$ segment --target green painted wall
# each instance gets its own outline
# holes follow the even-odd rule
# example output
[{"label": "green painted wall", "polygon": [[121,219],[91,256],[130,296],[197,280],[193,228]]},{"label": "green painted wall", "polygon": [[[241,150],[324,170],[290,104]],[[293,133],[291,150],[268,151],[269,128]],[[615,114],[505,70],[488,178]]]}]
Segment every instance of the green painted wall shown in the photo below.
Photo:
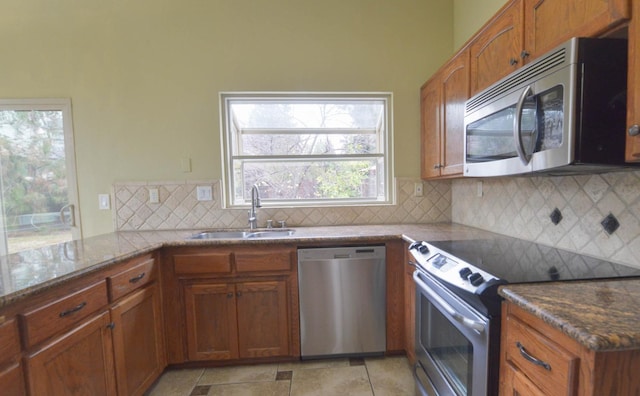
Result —
[{"label": "green painted wall", "polygon": [[[111,212],[97,210],[97,194],[109,192],[114,181],[141,180],[196,180],[221,178],[218,97],[219,91],[390,91],[394,92],[395,174],[400,177],[419,177],[419,87],[453,52],[453,2],[446,0],[113,0],[106,1],[48,0],[11,0],[3,2],[0,18],[0,51],[3,55],[0,76],[0,96],[7,98],[68,97],[72,100],[80,198],[84,236],[113,231]],[[192,173],[182,173],[181,158],[192,158]]]},{"label": "green painted wall", "polygon": [[474,34],[508,1],[506,0],[453,0],[454,12],[454,26],[453,49],[457,50]]}]

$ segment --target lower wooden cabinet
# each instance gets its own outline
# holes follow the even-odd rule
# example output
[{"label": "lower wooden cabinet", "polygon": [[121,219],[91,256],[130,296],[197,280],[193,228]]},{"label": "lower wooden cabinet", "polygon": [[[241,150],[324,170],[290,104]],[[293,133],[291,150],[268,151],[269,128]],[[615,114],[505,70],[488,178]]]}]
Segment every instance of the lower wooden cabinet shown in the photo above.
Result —
[{"label": "lower wooden cabinet", "polygon": [[8,319],[1,317],[0,320],[0,393],[8,395],[22,396],[26,394],[23,370],[20,359],[20,342],[16,320],[12,318]]},{"label": "lower wooden cabinet", "polygon": [[144,289],[140,290],[116,303],[111,309],[113,328],[113,339],[118,395],[142,395],[162,372],[166,364],[163,325],[161,310],[161,303],[158,284],[154,284]]},{"label": "lower wooden cabinet", "polygon": [[257,358],[289,355],[289,322],[287,281],[275,279],[235,283],[189,283],[184,286],[185,308],[188,354],[188,360],[220,360]]},{"label": "lower wooden cabinet", "polygon": [[630,350],[594,351],[583,346],[557,329],[549,325],[540,319],[509,302],[504,302],[502,314],[500,379],[500,395],[543,395],[548,396],[561,395],[566,396],[581,395],[585,396],[614,395],[640,395],[640,378],[637,374],[640,370],[640,350]]},{"label": "lower wooden cabinet", "polygon": [[29,393],[33,395],[67,396],[72,395],[116,395],[116,384],[114,372],[114,367],[111,322],[109,312],[105,311],[87,320],[61,336],[50,341],[24,359],[25,363]]}]

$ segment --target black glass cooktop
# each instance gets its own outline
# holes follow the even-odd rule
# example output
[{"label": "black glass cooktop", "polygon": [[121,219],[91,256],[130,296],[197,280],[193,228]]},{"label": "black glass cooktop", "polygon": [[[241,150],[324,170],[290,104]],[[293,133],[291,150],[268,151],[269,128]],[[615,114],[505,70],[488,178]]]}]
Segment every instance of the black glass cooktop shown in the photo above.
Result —
[{"label": "black glass cooktop", "polygon": [[491,274],[510,283],[525,283],[570,280],[600,279],[630,277],[640,277],[640,269],[599,259],[514,238],[506,237],[498,237],[490,239],[460,240],[429,242],[430,244]]}]

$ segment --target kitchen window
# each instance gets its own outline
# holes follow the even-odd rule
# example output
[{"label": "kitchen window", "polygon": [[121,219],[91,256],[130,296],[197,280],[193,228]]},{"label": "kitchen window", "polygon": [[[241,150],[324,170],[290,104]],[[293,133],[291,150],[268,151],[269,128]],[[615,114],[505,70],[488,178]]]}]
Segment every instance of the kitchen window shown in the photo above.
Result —
[{"label": "kitchen window", "polygon": [[392,94],[385,93],[221,93],[221,100],[224,188],[227,207],[247,206],[251,201],[251,188],[254,184],[258,186],[263,204],[271,206],[307,206],[380,205],[393,203],[391,143],[391,116]]}]

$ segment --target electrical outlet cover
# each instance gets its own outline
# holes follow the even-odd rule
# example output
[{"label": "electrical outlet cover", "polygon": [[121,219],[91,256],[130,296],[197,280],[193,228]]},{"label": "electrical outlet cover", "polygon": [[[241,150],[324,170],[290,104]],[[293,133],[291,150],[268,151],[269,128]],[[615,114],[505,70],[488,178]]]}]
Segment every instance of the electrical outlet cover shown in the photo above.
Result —
[{"label": "electrical outlet cover", "polygon": [[200,201],[210,201],[213,199],[212,192],[212,187],[210,186],[197,186],[196,190],[197,194],[197,200]]}]

